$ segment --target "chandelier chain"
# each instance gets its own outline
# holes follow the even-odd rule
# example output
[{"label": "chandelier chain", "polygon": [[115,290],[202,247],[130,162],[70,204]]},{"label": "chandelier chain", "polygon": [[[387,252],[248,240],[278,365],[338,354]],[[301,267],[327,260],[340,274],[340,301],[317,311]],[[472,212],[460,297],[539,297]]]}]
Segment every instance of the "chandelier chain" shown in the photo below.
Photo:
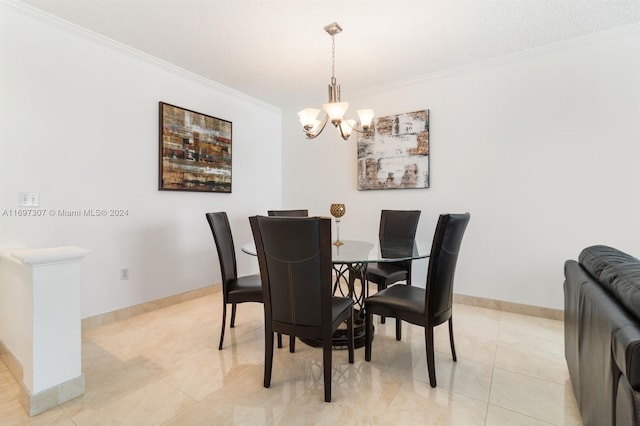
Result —
[{"label": "chandelier chain", "polygon": [[336,36],[332,35],[332,82],[335,83],[335,37]]}]

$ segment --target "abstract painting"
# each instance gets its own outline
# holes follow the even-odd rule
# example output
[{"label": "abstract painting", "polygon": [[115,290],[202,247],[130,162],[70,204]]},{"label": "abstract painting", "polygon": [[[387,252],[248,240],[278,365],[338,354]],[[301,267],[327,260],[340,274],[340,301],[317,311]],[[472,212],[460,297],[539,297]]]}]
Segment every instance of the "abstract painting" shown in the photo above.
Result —
[{"label": "abstract painting", "polygon": [[232,122],[206,115],[165,103],[159,102],[160,135],[159,190],[214,192],[231,193],[232,175]]},{"label": "abstract painting", "polygon": [[428,188],[430,184],[429,177],[429,110],[412,112],[378,118],[374,120],[374,131],[358,134],[357,148],[358,170],[358,190],[367,190]]}]

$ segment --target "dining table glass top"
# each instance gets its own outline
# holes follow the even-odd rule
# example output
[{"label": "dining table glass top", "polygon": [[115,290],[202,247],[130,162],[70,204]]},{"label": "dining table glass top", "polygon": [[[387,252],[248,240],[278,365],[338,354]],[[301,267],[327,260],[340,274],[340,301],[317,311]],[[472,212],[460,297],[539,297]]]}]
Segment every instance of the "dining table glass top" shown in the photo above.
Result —
[{"label": "dining table glass top", "polygon": [[[347,240],[342,240],[342,245],[337,246],[332,244],[332,263],[337,264],[371,263],[374,262],[393,262],[419,259],[428,257],[430,252],[430,243],[423,242],[418,240],[396,239],[386,239],[377,241]],[[257,253],[254,242],[243,244],[241,250],[246,253],[255,256]]]}]

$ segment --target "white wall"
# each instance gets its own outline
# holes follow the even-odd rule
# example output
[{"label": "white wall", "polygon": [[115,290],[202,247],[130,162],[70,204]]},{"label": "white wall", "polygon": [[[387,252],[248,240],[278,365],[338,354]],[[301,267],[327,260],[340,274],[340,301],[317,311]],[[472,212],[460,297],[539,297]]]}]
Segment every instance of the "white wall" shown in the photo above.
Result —
[{"label": "white wall", "polygon": [[[73,244],[93,251],[83,262],[83,318],[198,288],[220,280],[213,242],[204,218],[204,211],[228,210],[237,245],[251,238],[246,216],[277,207],[310,209],[311,214],[327,215],[330,202],[345,202],[348,210],[341,227],[342,238],[370,238],[377,233],[380,208],[418,208],[423,211],[418,234],[430,240],[438,213],[449,211],[471,211],[472,218],[459,263],[456,287],[458,293],[556,308],[562,308],[562,264],[566,258],[575,258],[584,246],[597,243],[611,244],[640,257],[640,29],[634,27],[545,48],[405,84],[350,96],[348,81],[339,81],[352,110],[370,105],[381,116],[427,108],[431,111],[431,189],[357,192],[355,140],[343,142],[330,127],[317,140],[307,141],[302,135],[294,113],[307,104],[282,112],[230,89],[203,80],[15,3],[0,3],[0,246],[44,247]],[[209,194],[157,191],[158,109],[159,100],[233,121],[233,194]],[[124,218],[2,217],[3,210],[16,208],[19,191],[39,192],[41,209],[126,208],[130,215]],[[257,272],[254,260],[238,253],[240,273]],[[130,281],[119,281],[119,270],[130,267]],[[320,94],[326,82],[317,82]]]},{"label": "white wall", "polygon": [[[431,240],[438,213],[470,211],[472,216],[459,259],[455,292],[463,294],[559,309],[563,306],[562,286],[564,260],[577,257],[583,247],[594,244],[609,244],[640,257],[640,30],[634,26],[548,47],[357,96],[349,96],[349,81],[339,81],[343,87],[343,100],[349,101],[352,116],[357,108],[370,107],[380,116],[425,109],[430,109],[431,147],[431,189],[356,191],[356,140],[342,141],[330,125],[318,139],[305,141],[294,112],[309,104],[283,111],[283,206],[309,208],[311,214],[327,215],[330,202],[345,202],[347,211],[341,222],[341,238],[371,238],[377,235],[380,208],[422,209],[418,236]],[[418,268],[419,281],[424,282],[426,262]]]},{"label": "white wall", "polygon": [[[215,248],[204,214],[208,211],[227,210],[237,246],[251,238],[247,216],[281,205],[281,111],[235,91],[197,77],[19,4],[0,4],[0,246],[27,246],[32,248],[71,245],[87,248],[92,252],[83,262],[82,315],[87,317],[221,282]],[[233,193],[225,194],[158,191],[158,104],[159,100],[233,122]],[[40,209],[128,209],[127,217],[7,217],[2,211],[17,208],[19,191],[37,192],[40,196]],[[256,263],[238,251],[239,273],[257,272]],[[130,268],[130,280],[120,281],[120,268]]]}]

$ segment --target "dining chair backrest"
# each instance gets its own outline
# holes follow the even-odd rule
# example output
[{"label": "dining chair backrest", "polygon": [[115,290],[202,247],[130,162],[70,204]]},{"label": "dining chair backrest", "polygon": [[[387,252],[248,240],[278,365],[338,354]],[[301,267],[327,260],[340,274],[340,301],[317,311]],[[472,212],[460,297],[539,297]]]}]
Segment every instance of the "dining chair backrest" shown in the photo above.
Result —
[{"label": "dining chair backrest", "polygon": [[264,302],[265,359],[264,387],[270,387],[273,362],[273,332],[290,335],[290,349],[297,338],[309,339],[322,345],[324,393],[325,402],[331,402],[331,390],[333,333],[346,322],[347,343],[349,363],[354,363],[353,316],[353,298],[332,296],[332,267],[331,218],[315,218],[254,216],[249,218],[257,251]]},{"label": "dining chair backrest", "polygon": [[[263,297],[265,305],[265,318],[283,325],[287,324],[297,327],[321,327],[324,323],[331,327],[331,267],[331,219],[315,217],[314,218],[272,217],[257,216],[250,218],[257,251],[263,285]],[[318,337],[323,336],[319,328],[314,334]]]},{"label": "dining chair backrest", "polygon": [[220,265],[223,285],[225,288],[228,282],[237,278],[237,268],[234,243],[228,218],[226,212],[214,212],[210,213],[206,213],[206,217],[212,232],[216,246]]},{"label": "dining chair backrest", "polygon": [[453,288],[454,278],[458,256],[463,236],[470,219],[470,213],[461,214],[446,214],[440,215],[436,228],[431,249],[427,274],[425,305],[425,313],[428,317],[426,323],[439,324],[451,317],[453,298]]},{"label": "dining chair backrest", "polygon": [[420,210],[382,210],[381,215],[379,231],[379,235],[380,239],[391,238],[397,238],[414,240],[421,212]]},{"label": "dining chair backrest", "polygon": [[268,216],[289,217],[308,217],[308,210],[306,209],[299,209],[295,210],[269,210],[268,212]]}]

